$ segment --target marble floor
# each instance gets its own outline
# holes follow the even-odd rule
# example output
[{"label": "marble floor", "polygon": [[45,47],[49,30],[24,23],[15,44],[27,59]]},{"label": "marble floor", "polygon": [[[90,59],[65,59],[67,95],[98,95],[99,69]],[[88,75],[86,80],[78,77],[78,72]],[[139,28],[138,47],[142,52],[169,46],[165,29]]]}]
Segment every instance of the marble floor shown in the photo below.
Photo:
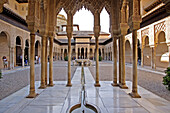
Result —
[{"label": "marble floor", "polygon": [[[143,97],[142,98],[136,99],[132,98],[127,94],[131,92],[131,87],[132,83],[130,81],[126,81],[127,85],[130,89],[121,89],[118,87],[112,87],[111,85],[111,81],[100,81],[101,87],[94,87],[94,80],[88,68],[86,67],[84,68],[85,76],[85,83],[86,81],[85,87],[87,94],[87,99],[86,97],[87,103],[88,103],[95,106],[99,108],[101,113],[170,113],[170,102],[158,96],[139,86],[138,85],[139,90],[139,94]],[[66,87],[66,81],[55,81],[55,86],[46,88],[47,89],[38,89],[39,85],[40,87],[40,82],[36,80],[36,91],[39,95],[36,98],[32,99],[25,98],[28,94],[29,90],[29,86],[25,87],[22,89],[0,101],[0,113],[67,113],[69,108],[80,102],[81,82],[81,67],[78,67],[75,72],[74,77],[73,75],[72,82],[73,86],[71,87]]]}]

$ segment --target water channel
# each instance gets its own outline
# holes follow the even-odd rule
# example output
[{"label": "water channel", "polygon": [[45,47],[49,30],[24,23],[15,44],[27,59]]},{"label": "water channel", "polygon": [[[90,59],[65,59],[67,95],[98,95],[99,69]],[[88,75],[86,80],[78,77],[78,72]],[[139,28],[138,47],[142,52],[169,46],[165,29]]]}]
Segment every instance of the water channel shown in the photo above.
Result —
[{"label": "water channel", "polygon": [[86,95],[85,84],[85,80],[84,67],[82,62],[81,80],[81,86],[80,99],[80,103],[75,105],[70,108],[69,113],[100,113],[99,109],[97,109],[97,107],[90,104],[88,104],[87,100],[86,102],[87,93]]}]

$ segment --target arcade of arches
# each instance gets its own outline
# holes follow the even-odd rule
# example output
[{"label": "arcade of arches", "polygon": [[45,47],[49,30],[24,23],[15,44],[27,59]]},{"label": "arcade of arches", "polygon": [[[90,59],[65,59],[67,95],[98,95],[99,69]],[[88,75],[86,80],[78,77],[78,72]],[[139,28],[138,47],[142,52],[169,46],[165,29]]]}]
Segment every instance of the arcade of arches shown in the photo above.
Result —
[{"label": "arcade of arches", "polygon": [[[169,35],[170,17],[168,16],[153,22],[151,24],[145,25],[141,23],[143,18],[147,17],[147,13],[144,9],[140,12],[141,7],[140,3],[145,5],[145,0],[99,0],[97,3],[96,0],[46,0],[28,0],[27,5],[22,3],[22,7],[27,7],[27,13],[22,13],[18,21],[24,24],[26,26],[18,25],[7,24],[5,20],[0,19],[0,23],[6,27],[0,27],[0,57],[6,56],[8,60],[8,65],[9,69],[13,69],[16,66],[25,66],[25,58],[27,55],[28,61],[28,65],[30,65],[30,94],[27,96],[32,98],[36,96],[34,79],[35,71],[34,73],[35,56],[41,56],[41,84],[40,88],[46,88],[47,84],[46,78],[47,72],[47,58],[49,58],[49,86],[53,86],[53,60],[63,60],[68,55],[68,77],[67,86],[71,87],[71,60],[80,59],[88,59],[96,61],[96,75],[95,86],[100,88],[99,75],[99,55],[105,60],[109,60],[113,61],[114,79],[112,85],[116,86],[119,84],[121,88],[127,89],[125,81],[125,63],[133,63],[133,84],[131,96],[136,98],[140,97],[137,88],[137,63],[139,63],[143,66],[150,66],[155,69],[157,67],[167,67],[169,64],[169,46],[170,40]],[[82,31],[73,31],[73,17],[76,11],[80,10],[83,6],[89,10],[90,10],[94,17],[94,30],[86,32]],[[110,17],[110,34],[103,32],[101,32],[100,21],[100,12],[105,7]],[[13,2],[6,0],[1,1],[0,11],[3,15],[7,12]],[[117,84],[117,61],[119,61],[119,69],[121,80]],[[62,8],[64,9],[67,15],[67,19],[62,15],[58,15]],[[63,24],[65,23],[66,31],[63,31]],[[167,5],[163,0],[163,8]],[[16,33],[12,33],[13,29],[15,29]],[[17,20],[17,14],[13,14],[15,15]],[[0,65],[1,69],[4,65]],[[1,59],[0,64],[3,64]],[[18,2],[17,5],[21,5]],[[23,14],[28,14],[27,16]],[[108,36],[111,34],[111,37]],[[17,9],[15,9],[16,13]]]}]

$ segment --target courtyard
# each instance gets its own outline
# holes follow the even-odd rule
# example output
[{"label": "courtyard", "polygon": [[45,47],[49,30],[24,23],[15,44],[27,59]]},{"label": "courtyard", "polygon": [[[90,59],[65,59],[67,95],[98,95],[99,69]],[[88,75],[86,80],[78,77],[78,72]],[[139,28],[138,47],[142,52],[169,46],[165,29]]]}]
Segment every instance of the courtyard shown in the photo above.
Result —
[{"label": "courtyard", "polygon": [[[37,89],[40,85],[40,75],[41,70],[39,64],[35,66],[36,91],[39,95],[33,99],[25,98],[29,93],[29,66],[22,68],[17,68],[11,71],[7,70],[3,70],[3,78],[0,82],[0,113],[28,113],[32,112],[39,113],[66,113],[70,107],[80,102],[81,80],[81,66],[71,66],[72,83],[73,87],[66,87],[67,73],[67,62],[63,61],[57,61],[53,63],[53,68],[54,82],[55,86],[44,89]],[[142,113],[146,113],[150,112],[155,113],[168,113],[170,109],[170,104],[169,99],[170,97],[169,92],[162,84],[162,78],[164,75],[163,71],[152,70],[146,67],[144,68],[138,66],[138,77],[139,87],[138,85],[139,93],[143,98],[132,98],[127,94],[131,92],[132,85],[131,64],[126,64],[126,83],[129,89],[122,89],[118,87],[114,87],[111,85],[113,76],[112,73],[112,61],[103,61],[99,63],[99,74],[101,87],[94,87],[94,72],[95,64],[93,61],[92,66],[88,67],[84,67],[85,79],[86,82],[85,87],[87,94],[86,98],[87,102],[99,108],[101,113],[107,113],[120,112],[124,113],[126,112],[131,113],[135,113],[137,112]]]}]

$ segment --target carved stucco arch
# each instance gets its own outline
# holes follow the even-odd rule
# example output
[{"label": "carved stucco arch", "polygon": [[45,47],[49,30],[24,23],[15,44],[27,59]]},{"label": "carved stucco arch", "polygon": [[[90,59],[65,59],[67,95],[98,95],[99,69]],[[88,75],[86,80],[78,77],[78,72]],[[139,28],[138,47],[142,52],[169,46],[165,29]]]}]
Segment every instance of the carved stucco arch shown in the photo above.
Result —
[{"label": "carved stucco arch", "polygon": [[61,0],[57,3],[56,8],[57,14],[61,11],[62,7],[64,9],[66,13],[71,12],[73,15],[78,11],[84,7],[84,8],[88,10],[94,15],[95,11],[98,11],[100,13],[105,6],[107,12],[108,12],[109,15],[110,13],[110,6],[111,8],[110,4],[111,4],[110,2],[112,1],[108,0],[104,2],[101,0],[96,0],[98,1],[94,0]]},{"label": "carved stucco arch", "polygon": [[2,32],[5,33],[6,37],[7,36],[8,47],[9,47],[13,46],[11,44],[10,36],[8,32],[6,31],[0,31],[1,34]]},{"label": "carved stucco arch", "polygon": [[166,35],[165,31],[161,30],[159,31],[155,34],[155,36],[154,40],[155,38],[154,43],[155,47],[157,47],[159,34],[162,32],[165,34],[165,43],[167,39],[166,40]]},{"label": "carved stucco arch", "polygon": [[[145,41],[147,37],[149,39],[149,35],[146,35],[142,37],[142,48],[144,48],[146,46]],[[148,39],[149,43],[150,45],[150,42]]]}]

